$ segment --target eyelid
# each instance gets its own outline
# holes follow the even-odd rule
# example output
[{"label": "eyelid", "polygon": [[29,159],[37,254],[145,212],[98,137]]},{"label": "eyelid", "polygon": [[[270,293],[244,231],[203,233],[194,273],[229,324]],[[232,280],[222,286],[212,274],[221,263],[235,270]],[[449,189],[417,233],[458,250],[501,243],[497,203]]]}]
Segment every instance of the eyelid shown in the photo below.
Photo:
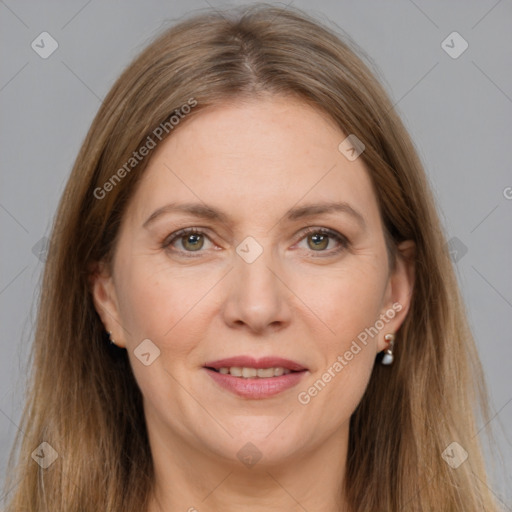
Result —
[{"label": "eyelid", "polygon": [[[329,251],[311,251],[314,252],[319,252],[319,257],[323,253],[327,256],[337,254],[350,245],[349,239],[344,235],[335,230],[329,228],[317,226],[309,226],[298,231],[298,237],[294,245],[300,242],[310,234],[315,234],[317,233],[326,235],[337,241],[341,246],[341,248],[328,250]],[[189,234],[196,234],[204,236],[214,243],[208,234],[209,229],[202,227],[188,227],[177,230],[166,237],[161,244],[162,248],[167,249],[177,240]],[[174,251],[182,254],[187,254],[187,257],[195,257],[194,253],[200,254],[203,250],[193,251],[176,250]]]},{"label": "eyelid", "polygon": [[188,234],[206,234],[206,228],[198,227],[189,227],[183,228],[178,230],[171,233],[165,237],[162,243],[164,244],[168,244],[181,236]]},{"label": "eyelid", "polygon": [[310,226],[305,228],[300,231],[300,237],[296,243],[300,242],[304,239],[310,234],[314,234],[318,233],[323,235],[327,235],[331,238],[337,241],[340,246],[339,248],[326,251],[310,251],[319,255],[314,257],[322,257],[322,253],[325,257],[335,255],[343,250],[348,248],[350,244],[350,240],[344,235],[336,230],[324,227],[314,226]]},{"label": "eyelid", "polygon": [[196,252],[199,254],[204,251],[200,250],[196,251],[186,251],[178,249],[171,249],[172,244],[181,238],[187,235],[195,235],[193,234],[201,235],[208,239],[213,244],[215,244],[207,232],[208,228],[192,226],[191,227],[179,229],[175,231],[166,237],[164,239],[161,244],[162,248],[171,251],[187,255],[187,257],[194,257]]},{"label": "eyelid", "polygon": [[303,228],[298,232],[301,236],[301,240],[305,236],[312,233],[320,233],[332,235],[334,237],[346,238],[344,235],[333,229],[321,226],[310,226]]}]

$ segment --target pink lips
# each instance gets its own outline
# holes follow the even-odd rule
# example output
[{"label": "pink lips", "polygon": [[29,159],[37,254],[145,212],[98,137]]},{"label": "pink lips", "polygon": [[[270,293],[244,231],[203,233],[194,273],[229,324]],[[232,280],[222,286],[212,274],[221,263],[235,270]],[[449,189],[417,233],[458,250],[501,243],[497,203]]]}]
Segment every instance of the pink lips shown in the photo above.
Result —
[{"label": "pink lips", "polygon": [[207,363],[203,366],[216,369],[224,367],[247,367],[259,369],[274,367],[281,367],[286,368],[292,371],[302,371],[307,369],[300,364],[290,360],[277,357],[265,357],[260,359],[256,359],[250,356],[235,356],[237,357],[227,358]]},{"label": "pink lips", "polygon": [[[248,356],[239,356],[218,360],[206,363],[204,367],[209,376],[219,385],[223,388],[241,397],[249,399],[264,399],[278,394],[296,385],[302,378],[308,369],[293,361],[277,357],[267,357],[258,359]],[[257,377],[251,378],[236,377],[229,374],[222,374],[216,371],[220,368],[229,368],[231,367],[246,367],[259,369],[280,367],[288,369],[291,373],[276,377],[262,378]]]}]

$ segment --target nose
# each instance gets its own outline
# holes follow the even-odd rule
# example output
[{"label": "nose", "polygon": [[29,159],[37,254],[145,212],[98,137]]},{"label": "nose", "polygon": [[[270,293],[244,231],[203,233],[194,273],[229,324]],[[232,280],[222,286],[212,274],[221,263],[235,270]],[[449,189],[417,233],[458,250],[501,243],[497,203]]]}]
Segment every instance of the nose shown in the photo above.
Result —
[{"label": "nose", "polygon": [[273,259],[269,251],[265,251],[253,262],[249,263],[237,255],[233,269],[229,274],[230,279],[228,292],[223,309],[224,322],[232,328],[245,329],[255,334],[263,335],[273,333],[286,327],[291,321],[292,308],[289,302],[291,293],[286,284],[286,278],[283,272]]}]

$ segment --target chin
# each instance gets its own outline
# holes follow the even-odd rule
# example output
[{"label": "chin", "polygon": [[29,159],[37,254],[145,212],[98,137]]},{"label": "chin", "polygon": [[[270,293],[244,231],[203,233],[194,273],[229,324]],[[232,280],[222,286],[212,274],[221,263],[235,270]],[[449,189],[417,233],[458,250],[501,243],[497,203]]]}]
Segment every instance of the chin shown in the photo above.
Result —
[{"label": "chin", "polygon": [[307,433],[298,431],[299,425],[287,424],[286,415],[281,418],[271,417],[258,418],[254,416],[237,419],[237,429],[230,431],[234,437],[229,439],[226,434],[221,444],[219,438],[205,440],[210,450],[228,461],[236,463],[237,467],[242,463],[249,467],[257,464],[259,468],[275,466],[289,461],[298,455],[297,451],[303,451]]}]

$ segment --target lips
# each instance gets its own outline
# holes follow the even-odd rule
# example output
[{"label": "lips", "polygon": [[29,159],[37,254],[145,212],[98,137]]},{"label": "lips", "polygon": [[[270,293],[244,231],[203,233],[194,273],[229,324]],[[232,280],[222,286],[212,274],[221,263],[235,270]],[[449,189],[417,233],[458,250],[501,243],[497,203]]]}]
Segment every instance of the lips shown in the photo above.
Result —
[{"label": "lips", "polygon": [[267,357],[258,359],[248,356],[238,356],[209,362],[204,365],[207,374],[221,387],[240,397],[251,399],[262,399],[276,395],[294,386],[300,381],[307,371],[304,366],[294,361],[277,357]]},{"label": "lips", "polygon": [[218,371],[221,368],[229,368],[234,367],[249,368],[262,369],[282,367],[291,371],[303,371],[308,369],[298,363],[291,360],[270,356],[258,359],[256,359],[250,356],[236,356],[238,357],[227,358],[206,363],[204,366]]}]

